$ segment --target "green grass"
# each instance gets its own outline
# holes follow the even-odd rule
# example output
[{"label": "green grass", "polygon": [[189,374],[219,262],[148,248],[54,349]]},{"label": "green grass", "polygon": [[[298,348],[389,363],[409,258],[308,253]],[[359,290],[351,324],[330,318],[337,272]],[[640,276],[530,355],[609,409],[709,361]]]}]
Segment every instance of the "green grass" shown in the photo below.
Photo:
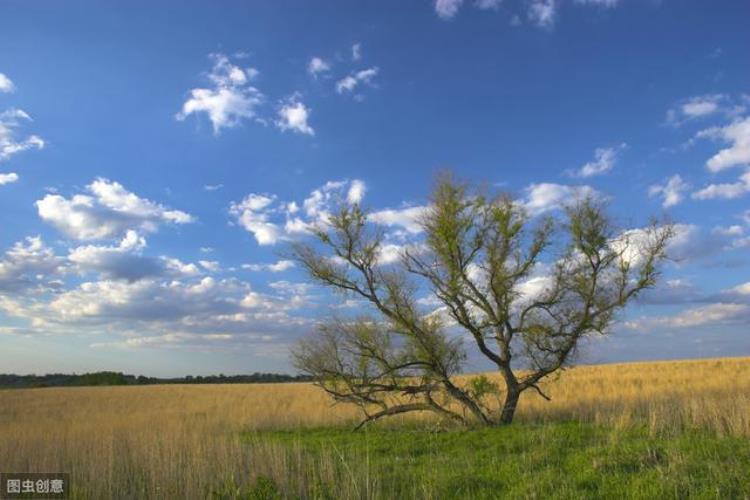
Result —
[{"label": "green grass", "polygon": [[[356,476],[368,484],[362,487],[362,497],[499,498],[750,498],[750,441],[746,439],[721,437],[704,433],[685,432],[672,436],[651,436],[643,429],[616,430],[589,425],[564,423],[540,425],[515,425],[505,428],[441,432],[400,428],[373,428],[356,433],[348,429],[332,428],[314,430],[255,432],[245,435],[249,441],[280,444],[308,455],[313,463],[315,455],[334,454],[344,475]],[[336,497],[336,485],[329,485],[308,493],[314,497]]]}]

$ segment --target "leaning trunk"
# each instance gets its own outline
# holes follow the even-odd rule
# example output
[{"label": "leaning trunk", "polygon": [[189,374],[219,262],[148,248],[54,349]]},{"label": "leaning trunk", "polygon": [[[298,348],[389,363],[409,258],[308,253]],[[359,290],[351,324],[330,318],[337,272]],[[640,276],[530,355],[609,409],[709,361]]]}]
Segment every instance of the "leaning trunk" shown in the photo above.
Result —
[{"label": "leaning trunk", "polygon": [[499,421],[500,425],[506,425],[512,423],[517,406],[520,396],[520,392],[516,390],[509,390],[506,395]]}]

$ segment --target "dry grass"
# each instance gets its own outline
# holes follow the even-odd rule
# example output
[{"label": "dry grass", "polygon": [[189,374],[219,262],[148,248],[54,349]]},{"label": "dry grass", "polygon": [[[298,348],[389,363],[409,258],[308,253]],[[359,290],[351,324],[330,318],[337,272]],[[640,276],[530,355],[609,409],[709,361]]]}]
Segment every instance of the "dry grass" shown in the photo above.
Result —
[{"label": "dry grass", "polygon": [[[239,431],[253,429],[301,428],[348,424],[358,416],[353,408],[332,405],[323,392],[308,384],[266,384],[262,385],[198,385],[10,390],[0,391],[0,471],[72,471],[75,484],[87,486],[78,496],[97,497],[203,497],[227,484],[223,492],[231,497],[231,486],[249,485],[256,476],[270,476],[296,492],[310,492],[316,483],[336,484],[342,496],[358,497],[370,483],[362,471],[340,466],[334,449],[330,454],[307,455],[302,449],[240,440]],[[559,380],[548,383],[546,389],[553,399],[550,403],[533,394],[524,394],[517,419],[524,422],[577,420],[619,427],[644,424],[652,433],[676,433],[688,428],[702,428],[720,435],[750,436],[750,358],[728,358],[711,360],[588,366],[568,370]]]}]

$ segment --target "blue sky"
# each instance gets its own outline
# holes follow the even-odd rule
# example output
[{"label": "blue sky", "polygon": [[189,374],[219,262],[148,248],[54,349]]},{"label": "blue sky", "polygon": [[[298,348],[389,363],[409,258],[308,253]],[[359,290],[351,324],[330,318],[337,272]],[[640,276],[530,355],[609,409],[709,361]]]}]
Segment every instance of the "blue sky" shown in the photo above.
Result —
[{"label": "blue sky", "polygon": [[750,5],[743,1],[515,0],[376,2],[206,2],[65,2],[5,0],[0,9],[0,372],[39,372],[113,369],[156,375],[289,371],[287,347],[314,326],[315,319],[347,304],[312,286],[281,255],[290,241],[307,238],[306,226],[322,219],[337,199],[359,201],[374,213],[372,221],[388,230],[390,252],[421,238],[412,218],[426,202],[433,174],[447,167],[464,179],[511,192],[533,215],[559,213],[560,205],[584,193],[607,198],[622,229],[641,228],[651,215],[670,217],[679,230],[661,286],[625,312],[610,338],[593,341],[583,352],[584,362],[750,354],[750,67],[748,61]]}]

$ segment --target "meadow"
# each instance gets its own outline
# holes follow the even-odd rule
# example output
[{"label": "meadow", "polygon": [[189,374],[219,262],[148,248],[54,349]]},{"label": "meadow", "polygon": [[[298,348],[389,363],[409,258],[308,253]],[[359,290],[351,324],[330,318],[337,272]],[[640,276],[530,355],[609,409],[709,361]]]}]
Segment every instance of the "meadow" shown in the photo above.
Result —
[{"label": "meadow", "polygon": [[489,429],[454,428],[427,415],[409,415],[379,423],[356,433],[350,431],[358,416],[355,408],[333,404],[323,391],[309,384],[185,385],[0,390],[0,471],[62,471],[72,473],[73,498],[685,498],[750,498],[750,357],[587,366],[572,368],[544,386],[552,401],[525,392],[513,426]]}]

